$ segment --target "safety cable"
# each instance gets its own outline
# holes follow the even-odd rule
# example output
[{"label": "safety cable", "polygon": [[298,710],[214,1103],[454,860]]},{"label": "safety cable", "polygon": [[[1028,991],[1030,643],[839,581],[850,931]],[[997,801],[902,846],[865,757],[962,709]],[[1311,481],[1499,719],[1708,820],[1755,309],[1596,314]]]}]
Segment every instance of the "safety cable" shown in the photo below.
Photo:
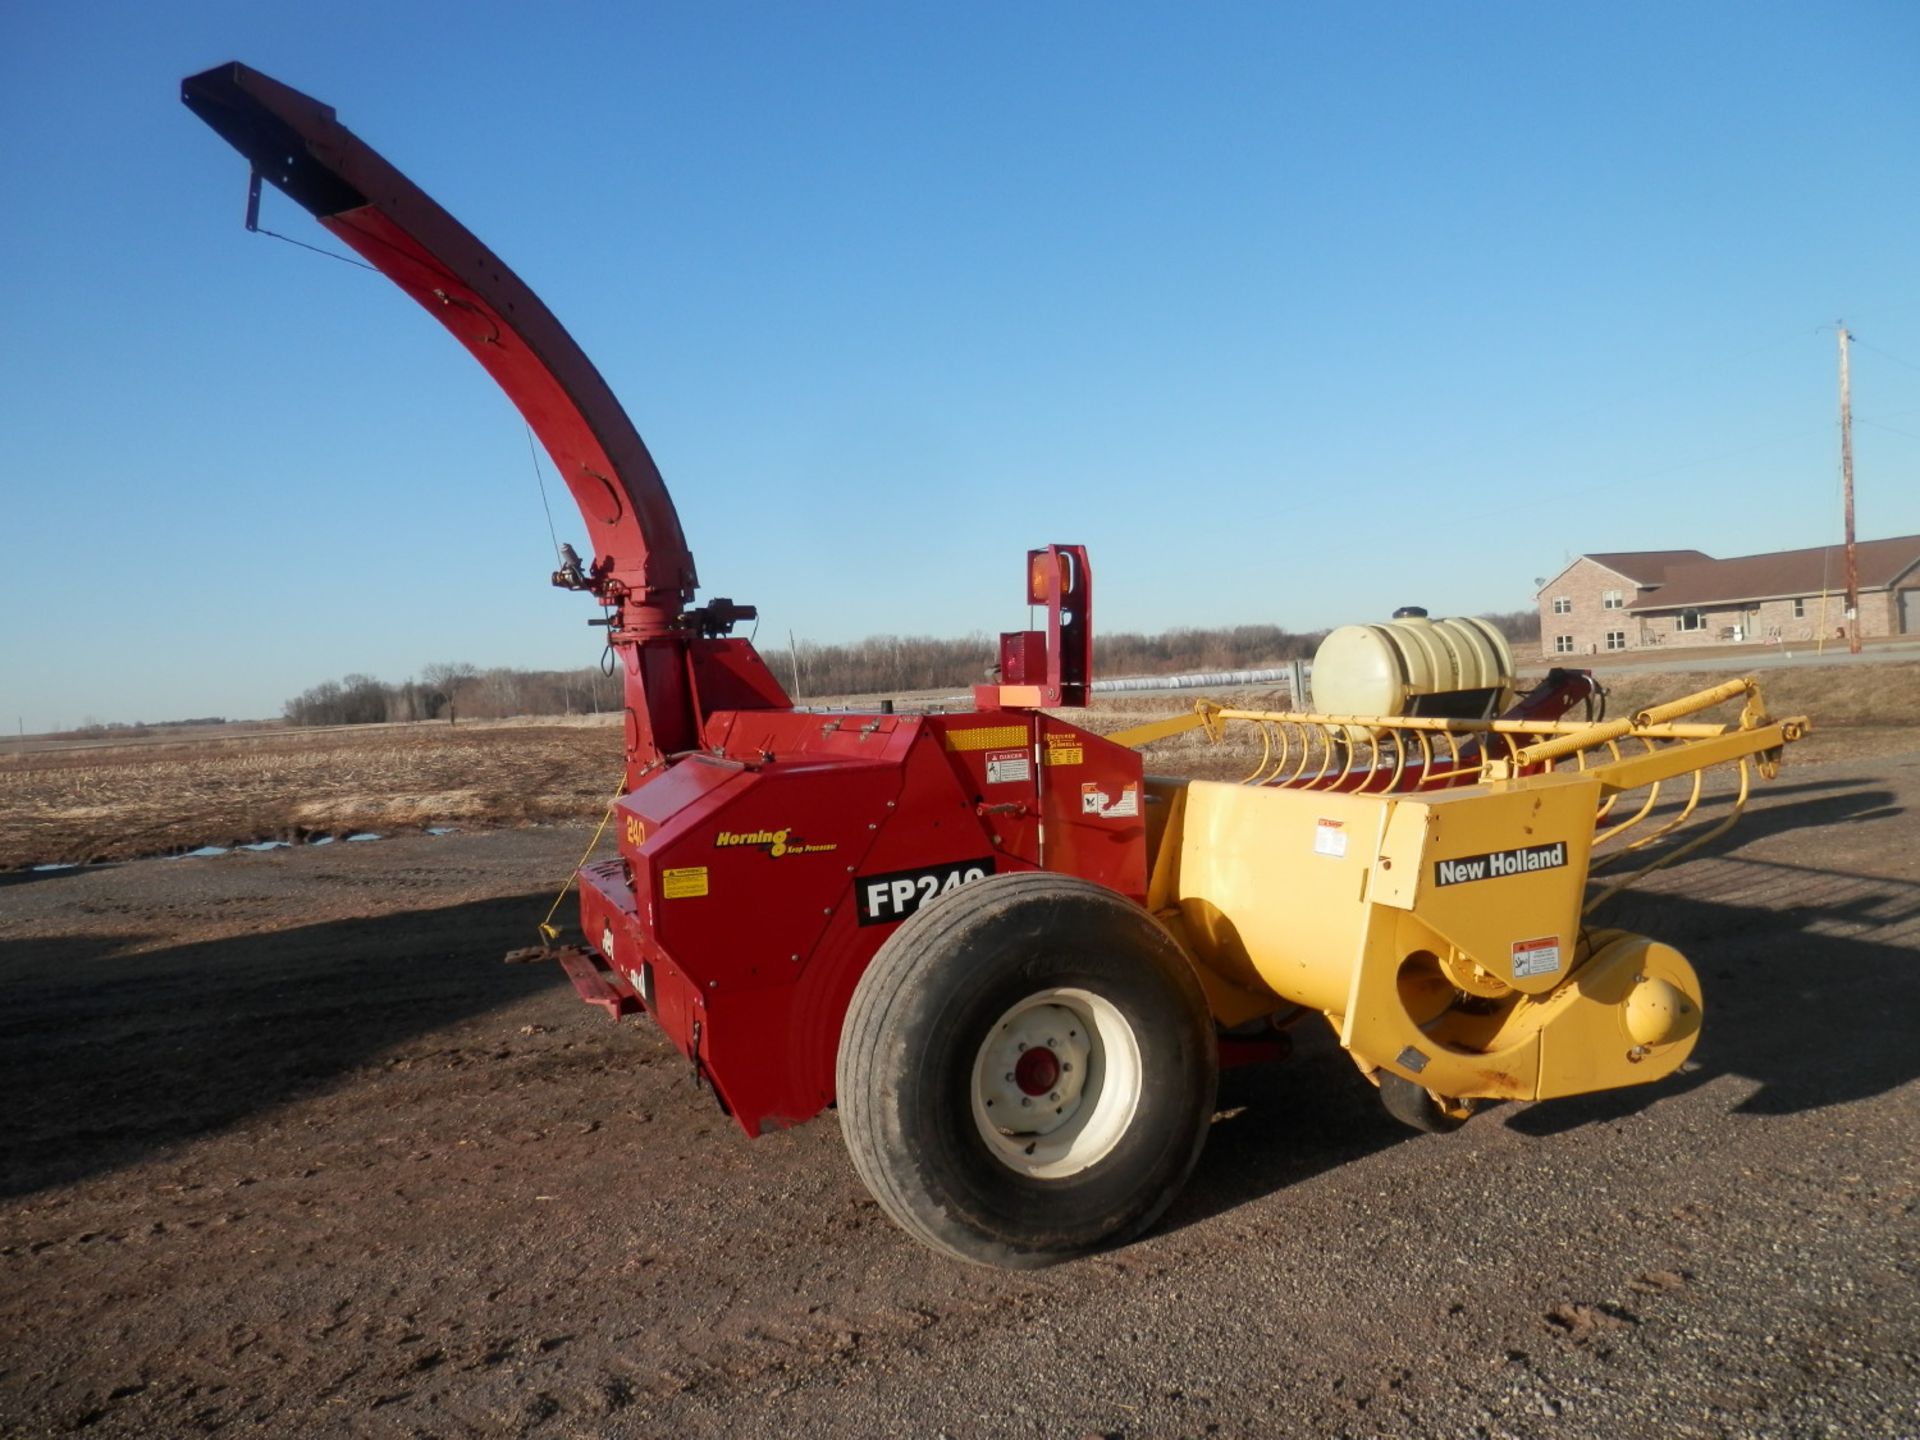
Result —
[{"label": "safety cable", "polygon": [[255,226],[255,233],[271,237],[320,255],[376,273],[380,273],[376,267],[358,259],[299,240],[261,226]]},{"label": "safety cable", "polygon": [[560,564],[565,565],[565,558],[561,549],[544,484],[543,472],[538,457],[534,434],[529,424],[525,426],[530,455],[556,558]]},{"label": "safety cable", "polygon": [[614,792],[587,848],[570,872],[545,917],[538,928],[544,942],[549,942],[559,939],[561,931],[550,923],[577,879],[578,873],[596,849],[618,801],[625,792],[625,778],[623,773],[620,787]]}]

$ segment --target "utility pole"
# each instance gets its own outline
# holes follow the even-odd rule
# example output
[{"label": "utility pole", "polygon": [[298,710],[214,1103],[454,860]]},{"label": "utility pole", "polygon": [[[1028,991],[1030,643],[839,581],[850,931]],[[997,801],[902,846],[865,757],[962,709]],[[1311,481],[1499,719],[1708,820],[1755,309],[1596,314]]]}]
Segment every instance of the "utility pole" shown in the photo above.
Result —
[{"label": "utility pole", "polygon": [[1843,324],[1838,324],[1841,449],[1843,480],[1846,580],[1846,596],[1845,605],[1850,653],[1860,654],[1858,575],[1855,528],[1853,467],[1851,437],[1849,360],[1849,333]]},{"label": "utility pole", "polygon": [[799,698],[801,685],[799,659],[793,631],[789,628],[789,640],[792,675],[792,698]]}]

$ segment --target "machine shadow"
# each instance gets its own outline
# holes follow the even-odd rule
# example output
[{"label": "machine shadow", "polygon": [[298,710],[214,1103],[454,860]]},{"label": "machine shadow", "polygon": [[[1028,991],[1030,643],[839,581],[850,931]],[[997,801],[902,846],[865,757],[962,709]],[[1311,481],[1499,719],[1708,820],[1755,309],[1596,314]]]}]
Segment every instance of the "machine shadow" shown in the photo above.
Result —
[{"label": "machine shadow", "polygon": [[[1596,916],[1606,925],[1638,931],[1677,946],[1693,962],[1706,990],[1706,1024],[1687,1071],[1654,1084],[1531,1105],[1494,1107],[1470,1124],[1503,1123],[1514,1132],[1540,1138],[1623,1117],[1725,1075],[1758,1085],[1732,1109],[1743,1114],[1791,1114],[1883,1094],[1920,1077],[1920,1047],[1912,1043],[1912,1017],[1920,1013],[1920,883],[1743,856],[1737,852],[1763,836],[1900,814],[1886,790],[1844,782],[1812,782],[1772,794],[1732,831],[1697,853],[1716,860],[1711,897],[1684,893],[1685,860],[1668,875],[1672,892],[1630,889]],[[1225,1073],[1220,1111],[1193,1179],[1162,1227],[1179,1229],[1414,1136],[1390,1117],[1324,1029],[1308,1021],[1302,1052],[1286,1064]]]},{"label": "machine shadow", "polygon": [[1920,884],[1737,858],[1727,862],[1751,871],[1755,890],[1794,901],[1787,905],[1701,900],[1681,894],[1627,892],[1607,919],[1674,944],[1689,957],[1701,977],[1706,999],[1705,1023],[1687,1072],[1655,1085],[1574,1098],[1518,1110],[1506,1123],[1521,1133],[1544,1136],[1637,1112],[1660,1099],[1729,1074],[1759,1086],[1734,1108],[1742,1114],[1790,1114],[1883,1094],[1920,1076],[1920,1049],[1912,1042],[1911,1017],[1920,1012]]},{"label": "machine shadow", "polygon": [[518,934],[543,895],[529,895],[342,921],[135,953],[136,935],[84,935],[0,942],[0,1090],[8,1099],[0,1118],[0,1197],[17,1197],[125,1167],[169,1146],[221,1129],[316,1089],[394,1044],[565,983],[556,968],[502,965],[503,937]]},{"label": "machine shadow", "polygon": [[[1790,786],[1757,785],[1748,808],[1731,830],[1704,845],[1696,854],[1702,856],[1727,855],[1751,846],[1755,841],[1776,834],[1843,823],[1892,818],[1904,812],[1892,792],[1858,781],[1819,781]],[[1656,805],[1651,815],[1656,818],[1678,811],[1683,803],[1676,799]],[[1682,843],[1689,832],[1683,828],[1673,839]],[[1711,821],[1716,813],[1703,809],[1702,820]],[[1645,859],[1659,852],[1650,847]],[[1595,878],[1605,878],[1604,870]]]},{"label": "machine shadow", "polygon": [[1326,1025],[1311,1017],[1295,1028],[1296,1052],[1284,1062],[1222,1071],[1217,1113],[1195,1173],[1156,1230],[1163,1233],[1178,1230],[1418,1136],[1386,1113],[1373,1086],[1360,1074]]}]

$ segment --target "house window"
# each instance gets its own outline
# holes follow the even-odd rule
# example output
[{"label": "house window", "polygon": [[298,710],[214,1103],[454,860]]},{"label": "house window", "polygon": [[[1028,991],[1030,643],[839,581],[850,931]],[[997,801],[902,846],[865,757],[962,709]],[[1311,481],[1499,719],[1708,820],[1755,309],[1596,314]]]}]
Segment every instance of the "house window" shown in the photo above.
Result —
[{"label": "house window", "polygon": [[1792,618],[1800,619],[1806,617],[1806,598],[1795,598],[1792,603]]},{"label": "house window", "polygon": [[1610,590],[1603,593],[1603,610],[1615,610],[1624,608],[1624,601],[1623,592],[1616,590]]},{"label": "house window", "polygon": [[1608,631],[1605,639],[1606,649],[1610,651],[1623,650],[1627,647],[1626,633],[1622,631]]},{"label": "house window", "polygon": [[1574,637],[1570,635],[1564,634],[1555,637],[1554,644],[1555,652],[1559,654],[1569,654],[1575,652]]},{"label": "house window", "polygon": [[1683,632],[1699,631],[1705,628],[1704,620],[1700,611],[1696,609],[1684,609],[1675,618],[1675,630]]},{"label": "house window", "polygon": [[1553,598],[1552,605],[1552,612],[1557,615],[1572,613],[1572,603],[1569,597],[1561,596]]}]

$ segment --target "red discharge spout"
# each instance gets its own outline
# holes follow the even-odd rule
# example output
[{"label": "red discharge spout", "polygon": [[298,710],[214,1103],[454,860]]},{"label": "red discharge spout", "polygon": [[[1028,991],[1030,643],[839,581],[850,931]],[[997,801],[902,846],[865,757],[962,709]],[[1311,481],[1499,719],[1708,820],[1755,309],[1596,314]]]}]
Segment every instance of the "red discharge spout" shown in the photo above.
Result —
[{"label": "red discharge spout", "polygon": [[189,108],[245,156],[256,174],[276,186],[438,319],[486,368],[544,444],[584,518],[595,556],[585,579],[596,595],[619,608],[615,637],[637,640],[674,631],[697,589],[696,571],[672,499],[641,437],[595,367],[532,290],[452,216],[338,121],[332,108],[238,63],[227,63],[183,81],[183,99]]}]

